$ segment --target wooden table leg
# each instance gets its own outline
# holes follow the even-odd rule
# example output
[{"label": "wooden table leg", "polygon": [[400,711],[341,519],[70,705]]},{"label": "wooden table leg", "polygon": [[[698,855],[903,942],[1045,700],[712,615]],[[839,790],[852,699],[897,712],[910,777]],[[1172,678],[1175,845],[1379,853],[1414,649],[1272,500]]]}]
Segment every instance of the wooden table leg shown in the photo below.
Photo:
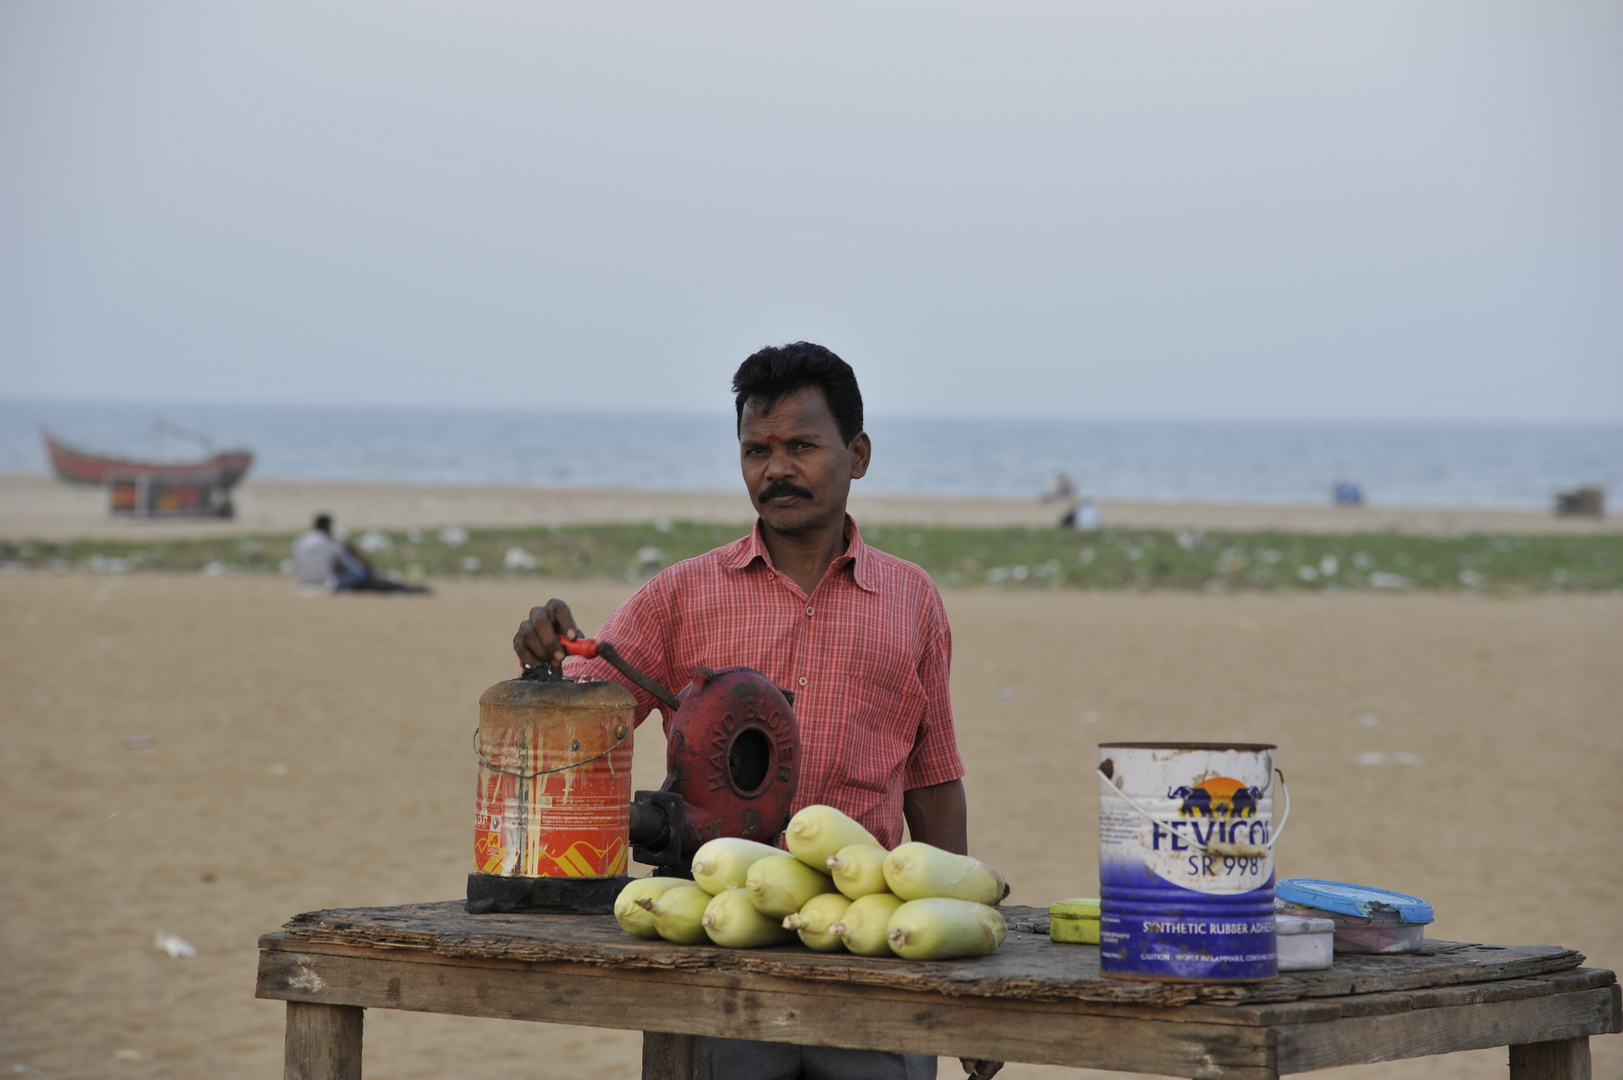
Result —
[{"label": "wooden table leg", "polygon": [[642,1080],[694,1080],[701,1053],[702,1037],[661,1032],[645,1032],[643,1034],[643,1051]]},{"label": "wooden table leg", "polygon": [[284,1080],[361,1080],[364,1009],[360,1007],[288,1001],[287,1009],[284,1055]]},{"label": "wooden table leg", "polygon": [[1511,1046],[1509,1052],[1509,1080],[1591,1080],[1591,1056],[1587,1037]]}]

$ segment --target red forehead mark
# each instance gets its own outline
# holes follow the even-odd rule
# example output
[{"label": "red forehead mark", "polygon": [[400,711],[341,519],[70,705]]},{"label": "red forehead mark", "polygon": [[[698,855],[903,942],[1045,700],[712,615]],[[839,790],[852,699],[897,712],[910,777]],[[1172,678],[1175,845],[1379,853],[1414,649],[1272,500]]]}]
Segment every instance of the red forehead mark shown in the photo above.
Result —
[{"label": "red forehead mark", "polygon": [[781,437],[775,434],[767,434],[766,438],[768,442],[777,442],[781,441]]}]

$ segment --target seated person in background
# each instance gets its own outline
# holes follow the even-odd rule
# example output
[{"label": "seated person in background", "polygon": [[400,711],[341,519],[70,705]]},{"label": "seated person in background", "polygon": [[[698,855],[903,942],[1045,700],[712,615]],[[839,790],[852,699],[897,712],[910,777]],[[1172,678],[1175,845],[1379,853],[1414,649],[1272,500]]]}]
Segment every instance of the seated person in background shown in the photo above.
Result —
[{"label": "seated person in background", "polygon": [[325,588],[329,591],[370,591],[424,593],[428,591],[425,587],[409,585],[376,575],[364,557],[350,545],[332,536],[332,520],[330,515],[322,513],[316,516],[310,529],[295,540],[292,547],[295,580],[299,585]]},{"label": "seated person in background", "polygon": [[351,558],[345,545],[332,536],[332,517],[325,513],[319,513],[314,519],[311,529],[299,536],[292,545],[292,555],[295,579],[298,585],[336,590],[340,580],[340,567],[348,569],[347,561]]}]

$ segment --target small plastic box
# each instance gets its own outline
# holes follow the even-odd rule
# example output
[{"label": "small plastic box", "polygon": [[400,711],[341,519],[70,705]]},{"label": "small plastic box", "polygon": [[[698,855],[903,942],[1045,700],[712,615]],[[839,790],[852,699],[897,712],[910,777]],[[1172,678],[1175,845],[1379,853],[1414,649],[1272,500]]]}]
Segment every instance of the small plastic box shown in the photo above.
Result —
[{"label": "small plastic box", "polygon": [[1050,939],[1058,943],[1080,943],[1097,945],[1100,940],[1100,899],[1084,898],[1055,902],[1050,908]]},{"label": "small plastic box", "polygon": [[1276,913],[1276,937],[1279,972],[1321,970],[1332,968],[1335,924],[1331,919],[1304,917]]},{"label": "small plastic box", "polygon": [[1410,895],[1340,882],[1292,878],[1276,885],[1276,913],[1280,915],[1330,919],[1335,923],[1334,950],[1341,953],[1396,954],[1417,951],[1424,943],[1424,928],[1434,920],[1434,910],[1428,902]]}]

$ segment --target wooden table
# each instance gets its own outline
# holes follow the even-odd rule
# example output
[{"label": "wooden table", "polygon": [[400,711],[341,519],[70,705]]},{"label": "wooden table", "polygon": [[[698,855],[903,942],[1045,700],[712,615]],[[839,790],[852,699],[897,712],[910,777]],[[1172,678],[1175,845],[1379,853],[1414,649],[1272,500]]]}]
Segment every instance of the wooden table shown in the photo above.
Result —
[{"label": "wooden table", "polygon": [[1095,947],[1053,944],[1047,939],[1045,911],[1007,907],[1011,930],[1006,944],[989,958],[931,963],[814,953],[796,946],[741,951],[643,941],[621,933],[611,916],[466,915],[460,902],[305,913],[261,940],[257,996],[288,1001],[285,1076],[291,1080],[359,1080],[363,1010],[369,1007],[643,1030],[645,1080],[691,1080],[708,1035],[1141,1072],[1215,1080],[1261,1080],[1335,1066],[1509,1045],[1513,1080],[1588,1080],[1588,1036],[1623,1031],[1618,982],[1612,971],[1583,967],[1581,954],[1556,946],[1501,947],[1433,941],[1419,954],[1397,957],[1338,956],[1334,968],[1251,985],[1139,983],[1100,979]]}]

